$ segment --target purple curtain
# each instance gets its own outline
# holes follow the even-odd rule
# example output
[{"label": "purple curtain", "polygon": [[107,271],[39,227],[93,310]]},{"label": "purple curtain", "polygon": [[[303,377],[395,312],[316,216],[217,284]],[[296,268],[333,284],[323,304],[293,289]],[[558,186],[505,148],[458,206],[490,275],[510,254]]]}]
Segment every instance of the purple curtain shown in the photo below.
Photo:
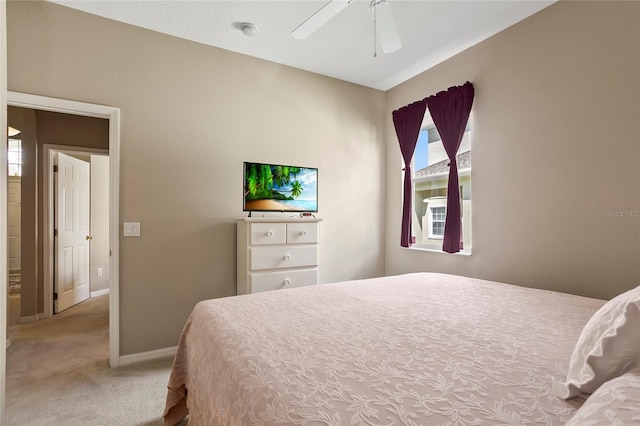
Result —
[{"label": "purple curtain", "polygon": [[404,181],[403,211],[401,233],[401,247],[408,247],[412,244],[411,227],[412,191],[412,180],[411,163],[426,108],[426,104],[425,100],[421,100],[394,111],[392,115],[401,151],[405,166]]},{"label": "purple curtain", "polygon": [[450,167],[448,181],[446,218],[443,245],[443,251],[450,253],[456,253],[463,249],[462,217],[456,156],[465,131],[473,102],[474,90],[472,83],[467,82],[463,85],[450,88],[446,91],[440,92],[425,99],[432,118],[440,136],[450,161]]}]

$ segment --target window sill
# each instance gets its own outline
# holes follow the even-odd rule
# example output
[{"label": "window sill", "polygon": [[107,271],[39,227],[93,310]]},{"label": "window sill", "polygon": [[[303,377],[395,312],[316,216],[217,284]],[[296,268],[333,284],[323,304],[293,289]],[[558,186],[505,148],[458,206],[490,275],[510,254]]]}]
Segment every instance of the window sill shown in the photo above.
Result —
[{"label": "window sill", "polygon": [[[415,244],[409,247],[402,247],[403,249],[424,252],[429,252],[442,254],[447,255],[451,255],[451,253],[444,252],[441,248],[437,248],[430,246],[418,244]],[[452,253],[455,255],[467,256],[471,256],[472,252],[472,249],[464,249],[457,253]]]}]

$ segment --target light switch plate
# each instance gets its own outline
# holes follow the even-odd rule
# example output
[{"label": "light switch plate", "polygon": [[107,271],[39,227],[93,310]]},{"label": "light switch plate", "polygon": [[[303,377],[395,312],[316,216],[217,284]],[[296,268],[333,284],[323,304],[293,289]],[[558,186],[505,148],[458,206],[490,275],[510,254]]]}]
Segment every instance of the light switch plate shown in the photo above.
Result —
[{"label": "light switch plate", "polygon": [[124,231],[123,235],[126,237],[136,237],[140,236],[140,223],[138,222],[124,222]]}]

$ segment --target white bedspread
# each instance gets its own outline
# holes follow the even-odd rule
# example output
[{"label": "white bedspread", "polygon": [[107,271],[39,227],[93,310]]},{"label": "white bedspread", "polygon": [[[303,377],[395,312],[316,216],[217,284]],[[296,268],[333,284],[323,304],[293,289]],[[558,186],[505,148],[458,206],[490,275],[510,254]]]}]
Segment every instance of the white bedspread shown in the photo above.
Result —
[{"label": "white bedspread", "polygon": [[559,425],[567,422],[582,401],[564,401],[551,394],[551,377],[565,378],[570,354],[584,324],[605,301],[455,276],[423,273],[315,286],[210,300],[197,304],[184,329],[171,375],[165,413],[167,424],[176,424],[186,413],[183,398],[186,386],[190,426],[209,425]]}]

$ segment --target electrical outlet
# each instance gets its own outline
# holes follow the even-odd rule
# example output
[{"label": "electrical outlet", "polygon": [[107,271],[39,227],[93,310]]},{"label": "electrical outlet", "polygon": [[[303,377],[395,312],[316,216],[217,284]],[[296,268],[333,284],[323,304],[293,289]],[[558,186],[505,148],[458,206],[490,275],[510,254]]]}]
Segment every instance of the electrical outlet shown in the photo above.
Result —
[{"label": "electrical outlet", "polygon": [[103,270],[100,266],[98,269],[97,267],[97,276],[99,277],[103,275]]}]

